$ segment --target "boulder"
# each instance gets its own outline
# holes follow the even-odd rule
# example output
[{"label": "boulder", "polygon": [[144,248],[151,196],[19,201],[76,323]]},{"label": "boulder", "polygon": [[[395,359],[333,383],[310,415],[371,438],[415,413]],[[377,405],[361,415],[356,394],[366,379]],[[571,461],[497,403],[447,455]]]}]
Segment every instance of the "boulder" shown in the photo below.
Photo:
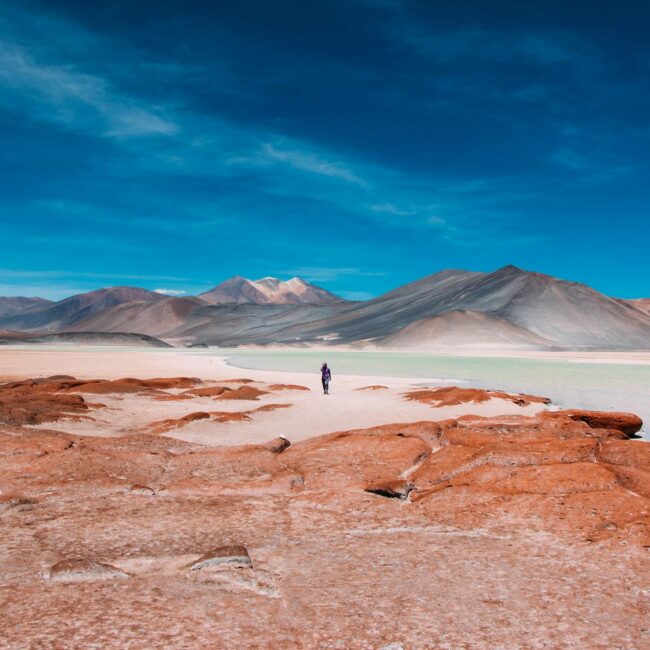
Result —
[{"label": "boulder", "polygon": [[67,559],[58,562],[51,567],[49,576],[51,580],[60,581],[71,582],[104,579],[120,579],[129,578],[130,575],[115,566],[90,559]]},{"label": "boulder", "polygon": [[252,567],[252,563],[246,547],[239,545],[231,545],[227,546],[220,546],[204,554],[188,566],[192,570],[198,570],[223,565],[232,565],[248,567]]},{"label": "boulder", "polygon": [[599,429],[612,429],[620,431],[628,436],[636,434],[643,427],[643,422],[640,417],[632,413],[595,411],[572,409],[555,412],[548,416],[561,415],[567,416],[573,420],[586,423],[590,428]]}]

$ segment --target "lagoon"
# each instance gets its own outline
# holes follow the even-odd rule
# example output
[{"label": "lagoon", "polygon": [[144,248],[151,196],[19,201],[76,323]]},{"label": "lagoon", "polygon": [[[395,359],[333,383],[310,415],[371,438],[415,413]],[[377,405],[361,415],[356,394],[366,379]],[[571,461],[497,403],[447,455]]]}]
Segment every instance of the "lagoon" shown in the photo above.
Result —
[{"label": "lagoon", "polygon": [[312,373],[318,373],[321,362],[326,360],[332,369],[334,383],[337,373],[359,375],[412,378],[414,382],[429,385],[459,384],[472,387],[496,389],[548,396],[559,408],[581,408],[598,410],[627,411],[638,414],[644,421],[643,437],[650,440],[650,363],[646,360],[604,360],[577,358],[538,358],[479,356],[458,356],[427,353],[358,351],[338,350],[220,350],[211,349],[210,353],[226,357],[229,364],[241,368]]}]

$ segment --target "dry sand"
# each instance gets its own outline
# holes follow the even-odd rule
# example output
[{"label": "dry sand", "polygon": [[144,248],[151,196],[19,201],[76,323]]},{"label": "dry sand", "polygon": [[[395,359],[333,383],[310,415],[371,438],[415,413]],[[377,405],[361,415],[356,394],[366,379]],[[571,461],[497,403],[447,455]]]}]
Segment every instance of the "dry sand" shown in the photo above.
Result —
[{"label": "dry sand", "polygon": [[[498,398],[483,403],[434,408],[428,405],[403,399],[402,393],[424,384],[422,379],[350,375],[335,375],[328,396],[322,394],[318,369],[312,374],[237,369],[227,365],[224,358],[181,350],[67,349],[44,347],[35,349],[0,349],[0,378],[21,379],[66,374],[82,379],[115,379],[125,377],[145,378],[183,376],[200,378],[205,381],[219,381],[243,378],[252,379],[261,389],[267,384],[295,384],[307,387],[309,391],[288,390],[269,393],[254,401],[222,401],[206,397],[183,401],[156,401],[138,394],[93,395],[91,401],[103,403],[107,407],[93,414],[94,419],[67,423],[59,428],[78,435],[122,435],[155,421],[181,417],[191,412],[208,411],[240,412],[271,404],[291,404],[289,408],[254,414],[249,421],[216,424],[209,420],[199,420],[167,434],[186,441],[208,445],[234,445],[263,442],[281,435],[294,442],[334,431],[362,428],[388,423],[455,418],[468,413],[485,416],[512,414],[532,415],[542,410],[539,404],[521,407]],[[387,386],[387,390],[358,390],[376,384]]]}]

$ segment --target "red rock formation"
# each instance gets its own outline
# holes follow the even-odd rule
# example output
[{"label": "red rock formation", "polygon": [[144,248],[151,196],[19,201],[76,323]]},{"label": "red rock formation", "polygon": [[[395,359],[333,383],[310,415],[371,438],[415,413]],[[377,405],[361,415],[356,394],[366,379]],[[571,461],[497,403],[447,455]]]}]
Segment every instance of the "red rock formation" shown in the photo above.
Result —
[{"label": "red rock formation", "polygon": [[268,412],[285,408],[290,408],[292,404],[282,404],[270,403],[252,410],[240,412],[217,411],[205,412],[192,412],[179,418],[170,418],[154,422],[144,427],[143,431],[157,435],[163,434],[176,429],[184,427],[193,422],[206,419],[212,418],[212,421],[219,423],[238,422],[251,421],[251,415],[257,412]]},{"label": "red rock formation", "polygon": [[574,409],[547,413],[544,415],[549,418],[567,416],[576,421],[585,422],[589,427],[599,429],[615,429],[629,436],[636,434],[641,428],[643,424],[641,418],[634,414],[629,413],[607,412],[579,410]]},{"label": "red rock formation", "polygon": [[193,399],[194,395],[184,394],[164,394],[160,395],[154,395],[153,399],[157,401],[184,401]]},{"label": "red rock formation", "polygon": [[216,548],[204,554],[188,566],[192,570],[199,570],[207,568],[229,564],[251,567],[252,563],[247,548],[241,545],[231,545]]},{"label": "red rock formation", "polygon": [[181,377],[174,378],[157,378],[145,380],[130,378],[126,378],[114,380],[98,380],[83,382],[77,382],[67,389],[75,392],[100,394],[117,393],[135,393],[145,391],[149,391],[186,388],[192,387],[202,383],[201,379]]},{"label": "red rock formation", "polygon": [[40,382],[36,381],[16,382],[0,385],[0,423],[20,425],[41,423],[55,421],[65,418],[78,417],[78,414],[88,412],[90,407],[81,396],[55,393],[51,385],[59,385],[57,380],[50,382],[44,380]]},{"label": "red rock formation", "polygon": [[[79,436],[15,425],[0,426],[0,534],[3,542],[0,590],[3,595],[0,635],[9,647],[127,647],[146,643],[146,647],[379,648],[398,642],[407,647],[642,647],[649,614],[646,598],[650,536],[650,444],[625,438],[629,418],[543,413],[538,416],[465,417],[443,421],[385,425],[312,438],[289,446],[280,438],[263,445],[212,448],[145,433],[116,437]],[[19,389],[38,398],[43,383]],[[206,568],[190,568],[202,560]]]},{"label": "red rock formation", "polygon": [[398,479],[376,481],[368,485],[364,490],[367,492],[390,498],[397,498],[404,500],[408,497],[411,491],[415,488],[414,484],[407,480],[398,478]]},{"label": "red rock formation", "polygon": [[405,399],[430,404],[436,407],[447,406],[453,406],[466,403],[481,403],[493,399],[503,399],[520,406],[526,406],[533,403],[550,404],[551,400],[547,398],[520,394],[515,395],[499,391],[495,391],[451,386],[431,389],[416,390],[404,393]]},{"label": "red rock formation", "polygon": [[387,386],[381,385],[369,385],[371,386],[362,387],[355,390],[360,391],[364,391],[369,390],[373,391],[378,390],[387,390],[388,388]]},{"label": "red rock formation", "polygon": [[242,386],[235,390],[229,390],[221,394],[217,399],[226,400],[257,400],[260,396],[268,393],[268,391],[249,386]]},{"label": "red rock formation", "polygon": [[220,385],[212,386],[189,390],[185,394],[201,397],[212,397],[229,400],[257,400],[259,396],[269,393],[267,391],[246,385],[241,386],[236,389]]},{"label": "red rock formation", "polygon": [[259,407],[258,407],[248,413],[263,412],[269,412],[281,409],[291,408],[292,404],[282,403],[270,403]]},{"label": "red rock formation", "polygon": [[100,562],[90,559],[69,559],[59,561],[51,567],[50,574],[50,579],[58,581],[71,582],[100,579],[121,579],[131,577],[127,573],[111,565]]},{"label": "red rock formation", "polygon": [[194,396],[201,397],[217,397],[221,395],[227,391],[233,390],[224,386],[209,386],[211,387],[206,387],[185,391],[184,395]]},{"label": "red rock formation", "polygon": [[264,448],[274,453],[281,453],[288,448],[291,444],[289,440],[281,436],[264,444]]},{"label": "red rock formation", "polygon": [[301,391],[310,391],[309,388],[301,385],[289,384],[272,384],[267,387],[269,391],[282,391],[286,390]]}]

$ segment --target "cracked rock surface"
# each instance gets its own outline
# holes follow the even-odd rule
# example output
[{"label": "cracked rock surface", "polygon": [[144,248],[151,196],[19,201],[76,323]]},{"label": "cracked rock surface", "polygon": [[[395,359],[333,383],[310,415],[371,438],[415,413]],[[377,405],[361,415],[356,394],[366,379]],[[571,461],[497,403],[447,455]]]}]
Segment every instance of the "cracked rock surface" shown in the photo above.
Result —
[{"label": "cracked rock surface", "polygon": [[[296,442],[270,436],[268,443],[214,448],[172,438],[173,432],[133,432],[107,437],[65,433],[66,420],[50,420],[50,429],[5,419],[0,429],[0,648],[401,648],[648,648],[650,639],[650,444],[629,439],[631,418],[556,411],[532,416],[465,417],[392,424],[328,434]],[[143,390],[189,389],[183,377],[147,385]],[[19,387],[27,399],[40,400],[44,389],[37,382]],[[43,413],[59,413],[60,404],[49,401],[38,406]],[[74,386],[50,394],[72,395]]]}]

